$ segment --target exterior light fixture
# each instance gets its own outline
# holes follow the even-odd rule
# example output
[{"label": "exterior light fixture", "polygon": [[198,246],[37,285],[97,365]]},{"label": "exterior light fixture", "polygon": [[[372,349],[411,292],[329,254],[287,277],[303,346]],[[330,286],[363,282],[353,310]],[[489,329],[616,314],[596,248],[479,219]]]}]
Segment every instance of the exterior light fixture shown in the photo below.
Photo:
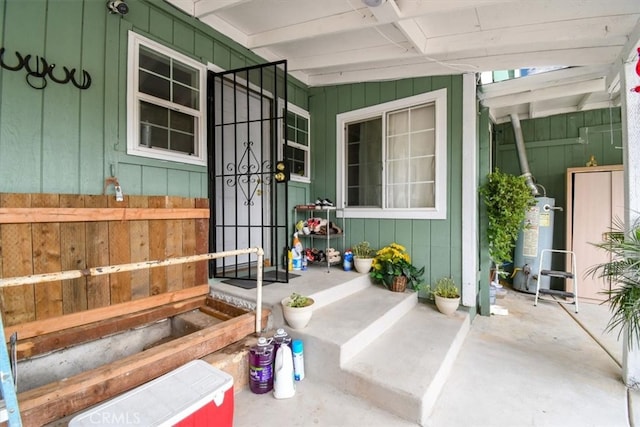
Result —
[{"label": "exterior light fixture", "polygon": [[362,1],[366,6],[371,7],[377,7],[384,3],[387,0],[362,0]]}]

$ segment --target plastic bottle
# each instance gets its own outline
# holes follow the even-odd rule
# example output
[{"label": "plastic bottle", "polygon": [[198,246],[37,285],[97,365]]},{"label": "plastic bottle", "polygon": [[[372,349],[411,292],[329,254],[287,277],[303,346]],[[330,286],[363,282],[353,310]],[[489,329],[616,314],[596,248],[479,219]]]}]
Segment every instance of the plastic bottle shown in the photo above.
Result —
[{"label": "plastic bottle", "polygon": [[265,337],[260,337],[256,345],[251,347],[249,353],[249,378],[250,388],[253,393],[262,394],[269,392],[273,389],[273,373],[274,351],[274,347],[271,343],[271,339],[267,340]]},{"label": "plastic bottle", "polygon": [[281,344],[277,350],[274,365],[274,373],[273,394],[276,399],[292,398],[295,394],[294,372],[293,359],[291,348],[287,345]]},{"label": "plastic bottle", "polygon": [[303,248],[298,236],[298,232],[294,233],[292,250],[293,254],[293,258],[292,260],[293,266],[293,270],[302,270],[302,256]]},{"label": "plastic bottle", "polygon": [[281,345],[285,344],[291,348],[292,339],[283,328],[278,328],[276,332],[273,337],[274,350],[276,353],[278,349]]},{"label": "plastic bottle", "polygon": [[292,341],[293,358],[294,374],[294,378],[296,381],[300,381],[304,379],[305,375],[304,365],[303,344],[302,340],[296,340],[298,339]]},{"label": "plastic bottle", "polygon": [[283,263],[282,267],[285,269],[289,269],[289,262],[291,251],[289,246],[286,246],[284,249],[285,251],[283,255]]},{"label": "plastic bottle", "polygon": [[343,256],[343,267],[344,271],[351,271],[352,267],[353,255],[351,251],[345,251],[344,255]]}]

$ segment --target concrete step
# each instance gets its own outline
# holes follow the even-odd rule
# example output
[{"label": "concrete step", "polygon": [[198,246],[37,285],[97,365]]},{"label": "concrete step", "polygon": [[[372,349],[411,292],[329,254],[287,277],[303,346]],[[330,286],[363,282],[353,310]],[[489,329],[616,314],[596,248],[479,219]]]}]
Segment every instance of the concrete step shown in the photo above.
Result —
[{"label": "concrete step", "polygon": [[314,311],[310,324],[303,330],[288,330],[293,338],[303,339],[305,346],[305,370],[310,381],[325,381],[333,386],[364,399],[378,407],[412,422],[421,424],[426,421],[443,386],[468,331],[470,321],[467,312],[459,311],[454,316],[445,316],[438,312],[433,304],[418,302],[416,292],[399,293],[391,292],[380,286],[369,286],[364,289]]},{"label": "concrete step", "polygon": [[[315,266],[306,271],[300,272],[298,277],[291,279],[289,283],[280,283],[263,286],[263,306],[272,310],[268,329],[275,329],[283,325],[284,321],[281,308],[280,301],[294,292],[315,298],[315,311],[372,285],[370,277],[366,274],[359,274],[352,271],[346,272],[336,267],[327,272],[325,268]],[[211,285],[211,296],[250,310],[254,310],[256,301],[256,289],[245,289],[220,282]]]},{"label": "concrete step", "polygon": [[[311,292],[310,296],[315,300],[316,307],[314,311],[334,303],[361,291],[372,287],[371,279],[368,274],[354,274],[352,273],[344,276],[347,280],[334,286]],[[335,271],[333,274],[336,275]]]},{"label": "concrete step", "polygon": [[417,304],[417,294],[412,292],[402,293],[391,292],[379,286],[370,285],[363,289],[318,309],[314,309],[313,316],[308,326],[301,330],[288,330],[295,339],[298,335],[305,341],[305,345],[309,348],[309,357],[318,359],[309,361],[311,372],[316,368],[320,368],[319,374],[323,372],[327,364],[340,368],[350,359],[359,353]]},{"label": "concrete step", "polygon": [[399,416],[422,425],[426,422],[443,387],[469,330],[470,320],[468,313],[460,311],[451,316],[444,316],[431,304],[420,303],[361,352],[350,360],[342,368],[345,377],[341,385],[344,390],[359,396],[366,395],[368,400],[377,406]]},{"label": "concrete step", "polygon": [[[306,378],[300,388],[312,388],[310,384],[326,385],[358,397],[369,404],[414,424],[425,424],[449,373],[469,329],[470,317],[466,311],[460,310],[452,316],[444,316],[430,303],[419,302],[415,292],[398,293],[392,292],[379,285],[372,285],[369,276],[335,270],[330,273],[310,271],[286,284],[265,287],[265,304],[271,306],[273,315],[268,336],[277,328],[284,326],[293,338],[304,340]],[[316,303],[310,325],[297,331],[287,327],[282,316],[279,301],[293,291],[313,297]],[[255,416],[248,417],[251,421],[259,420],[273,403],[273,395],[257,397],[262,403],[257,406]],[[283,410],[290,406],[295,411],[297,398],[278,401],[277,406]],[[226,292],[226,288],[217,288],[218,292]],[[245,388],[242,393],[252,393]]]}]

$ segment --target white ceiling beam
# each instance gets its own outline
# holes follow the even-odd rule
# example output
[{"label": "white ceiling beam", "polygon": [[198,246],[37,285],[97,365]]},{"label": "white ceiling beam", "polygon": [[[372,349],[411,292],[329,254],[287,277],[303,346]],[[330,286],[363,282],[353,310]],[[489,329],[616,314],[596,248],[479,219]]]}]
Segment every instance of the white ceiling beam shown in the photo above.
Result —
[{"label": "white ceiling beam", "polygon": [[617,0],[607,2],[599,0],[566,0],[562,1],[552,0],[534,0],[476,7],[476,14],[483,29],[493,29],[519,27],[539,24],[545,22],[555,22],[579,20],[607,15],[612,16],[626,16],[638,13],[638,5],[637,0]]},{"label": "white ceiling beam", "polygon": [[486,99],[481,103],[485,106],[492,108],[501,107],[511,105],[545,100],[574,95],[580,95],[591,92],[605,91],[604,77],[601,78],[593,79],[588,81],[553,87],[534,91],[530,91]]},{"label": "white ceiling beam", "polygon": [[167,2],[182,10],[191,16],[195,16],[195,0],[167,0]]},{"label": "white ceiling beam", "polygon": [[405,19],[410,18],[416,18],[421,16],[439,13],[454,12],[463,9],[465,9],[513,3],[526,2],[528,0],[458,0],[436,1],[397,0],[395,0],[402,15]]},{"label": "white ceiling beam", "polygon": [[383,1],[381,5],[373,7],[368,7],[369,10],[378,21],[380,23],[389,23],[397,21],[403,18],[399,8],[394,0],[387,0]]},{"label": "white ceiling beam", "polygon": [[412,19],[403,19],[403,16],[395,0],[386,0],[379,6],[369,8],[371,12],[381,24],[392,23],[401,31],[417,52],[424,53],[426,48],[426,37],[419,25]]},{"label": "white ceiling beam", "polygon": [[617,92],[612,98],[610,102],[611,102],[612,106],[620,106],[621,104],[621,96],[620,92]]},{"label": "white ceiling beam", "polygon": [[616,106],[616,104],[610,101],[600,101],[598,102],[594,102],[586,104],[584,108],[585,110],[602,109]]},{"label": "white ceiling beam", "polygon": [[[530,55],[522,53],[523,54],[483,56],[480,53],[478,57],[435,58],[417,57],[413,59],[398,59],[392,62],[382,63],[371,62],[363,64],[357,64],[345,67],[332,67],[325,70],[309,71],[309,84],[318,86],[368,81],[375,81],[432,75],[444,75],[459,74],[463,72],[475,72],[494,69],[503,70],[519,68],[530,59]],[[562,61],[570,63],[576,63],[582,60],[585,54],[584,49],[571,49],[545,52],[538,61],[538,65],[554,65]],[[606,57],[608,50],[596,49],[600,57]]]},{"label": "white ceiling beam", "polygon": [[288,60],[288,66],[289,70],[308,70],[353,65],[371,63],[373,58],[375,61],[396,60],[409,57],[414,59],[417,55],[406,42],[402,44],[394,45],[373,46],[369,48],[330,53],[323,55],[317,55],[301,58],[292,58]]},{"label": "white ceiling beam", "polygon": [[609,70],[609,65],[595,65],[593,66],[573,67],[544,72],[539,74],[529,75],[525,78],[513,79],[482,85],[479,92],[479,99],[482,100],[493,97],[506,95],[515,92],[520,92],[528,90],[533,90],[570,83],[578,82],[595,78],[602,77]]},{"label": "white ceiling beam", "polygon": [[[366,79],[375,80],[389,78],[389,74],[401,78],[409,76],[424,76],[426,72],[434,72],[438,75],[449,74],[458,74],[466,72],[479,72],[483,70],[503,70],[520,68],[521,64],[529,60],[530,56],[526,53],[522,53],[507,55],[484,55],[484,52],[475,52],[475,56],[431,56],[413,55],[398,47],[396,57],[386,57],[386,62],[377,60],[376,56],[360,57],[353,56],[349,63],[336,67],[330,53],[313,59],[313,65],[318,70],[314,72],[312,68],[306,69],[311,75],[311,79],[320,74],[328,75],[336,73],[334,77],[328,79],[334,82],[325,84],[334,84],[347,83],[352,81],[341,81],[340,76],[356,76],[359,71],[366,73],[376,65],[386,77],[376,78],[374,74]],[[583,49],[577,49],[559,50],[539,53],[539,65],[554,65],[562,61],[573,63],[584,60],[586,54],[606,58],[610,52],[605,47],[587,51]],[[301,69],[303,62],[307,60],[312,61],[308,56],[300,58],[289,56],[289,61],[297,64],[296,68]],[[590,79],[601,77],[603,74],[595,74]],[[362,81],[362,78],[354,77],[355,81]],[[386,55],[390,55],[390,51],[386,51]],[[575,79],[579,82],[585,79]],[[351,50],[354,55],[356,50]],[[394,69],[399,68],[399,73]]]},{"label": "white ceiling beam", "polygon": [[582,96],[576,107],[578,111],[583,111],[583,110],[591,97],[592,93],[586,93],[586,94]]},{"label": "white ceiling beam", "polygon": [[409,20],[403,20],[396,23],[395,25],[402,33],[412,45],[416,51],[422,53],[422,54],[426,53],[427,42],[427,38],[422,29],[416,22],[415,20],[411,19]]},{"label": "white ceiling beam", "polygon": [[494,115],[494,111],[490,109],[488,111],[490,121],[494,123],[496,123],[497,119]]},{"label": "white ceiling beam", "polygon": [[606,78],[606,82],[609,93],[619,90],[620,80],[620,72],[622,65],[626,62],[630,61],[632,57],[636,54],[635,48],[640,42],[640,19],[638,19],[635,26],[629,35],[627,41],[621,50],[618,56],[611,66]]},{"label": "white ceiling beam", "polygon": [[529,118],[537,118],[546,117],[559,114],[563,114],[570,113],[578,111],[574,105],[569,107],[564,107],[552,108],[541,110],[535,111],[537,112],[533,115]]},{"label": "white ceiling beam", "polygon": [[248,47],[252,49],[256,48],[272,46],[278,44],[282,44],[335,34],[353,31],[357,29],[368,28],[378,25],[378,22],[372,14],[363,12],[366,8],[354,10],[339,14],[283,27],[250,35],[248,39]]},{"label": "white ceiling beam", "polygon": [[529,109],[527,105],[517,105],[506,108],[490,109],[491,110],[496,122],[511,122],[510,115],[515,114],[522,120],[530,118],[530,113]]},{"label": "white ceiling beam", "polygon": [[241,31],[237,28],[229,24],[227,21],[223,20],[214,14],[210,14],[199,19],[204,23],[210,26],[215,30],[223,34],[238,43],[246,47],[247,46],[248,38],[245,33]]},{"label": "white ceiling beam", "polygon": [[[629,26],[629,22],[636,22],[637,16],[594,18],[559,22],[543,23],[534,25],[462,33],[428,38],[426,52],[431,55],[444,54],[451,52],[477,50],[499,53],[524,52],[537,53],[544,50],[551,50],[561,48],[585,48],[607,46],[622,46],[627,40],[627,36],[623,29]],[[613,29],[618,29],[618,33],[613,33]]]},{"label": "white ceiling beam", "polygon": [[320,86],[371,81],[379,81],[399,79],[413,77],[443,75],[448,75],[452,74],[452,70],[437,63],[433,62],[424,62],[419,64],[405,65],[390,65],[381,67],[380,64],[368,66],[364,65],[352,70],[342,70],[328,71],[309,75],[309,84],[312,86]]},{"label": "white ceiling beam", "polygon": [[200,18],[222,10],[227,9],[240,4],[245,3],[251,2],[253,0],[217,0],[213,1],[199,0],[194,1],[195,12],[195,16]]}]

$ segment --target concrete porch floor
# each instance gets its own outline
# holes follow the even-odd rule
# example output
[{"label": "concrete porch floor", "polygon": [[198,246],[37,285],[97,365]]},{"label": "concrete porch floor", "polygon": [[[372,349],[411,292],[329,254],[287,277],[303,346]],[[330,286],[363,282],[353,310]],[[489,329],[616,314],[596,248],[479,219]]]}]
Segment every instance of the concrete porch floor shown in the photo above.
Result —
[{"label": "concrete porch floor", "polygon": [[[425,424],[433,426],[640,426],[640,392],[628,391],[621,381],[621,348],[615,333],[604,334],[604,328],[609,317],[608,308],[602,305],[581,303],[578,315],[573,314],[573,306],[544,301],[533,307],[533,296],[509,290],[506,297],[497,303],[509,310],[508,316],[475,317]],[[321,368],[308,366],[306,371],[315,373],[298,384],[295,398],[276,400],[271,393],[256,396],[247,388],[235,394],[235,427],[264,426],[409,426],[418,424],[398,417],[367,401],[366,388],[357,396],[328,383],[317,373]],[[330,301],[332,285],[353,278],[354,273],[335,268],[329,272],[315,266],[287,284],[275,284],[264,287],[263,302],[275,309],[273,328],[284,323],[277,312],[278,302],[293,291],[317,295],[317,299]],[[439,330],[442,316],[428,303],[419,302],[417,307],[430,319],[425,326],[404,328],[416,342],[423,342]],[[214,291],[249,299],[255,298],[255,290],[245,290],[218,283],[213,285]],[[312,363],[314,355],[304,354],[307,364]],[[414,372],[414,377],[418,382],[421,372]]]}]

